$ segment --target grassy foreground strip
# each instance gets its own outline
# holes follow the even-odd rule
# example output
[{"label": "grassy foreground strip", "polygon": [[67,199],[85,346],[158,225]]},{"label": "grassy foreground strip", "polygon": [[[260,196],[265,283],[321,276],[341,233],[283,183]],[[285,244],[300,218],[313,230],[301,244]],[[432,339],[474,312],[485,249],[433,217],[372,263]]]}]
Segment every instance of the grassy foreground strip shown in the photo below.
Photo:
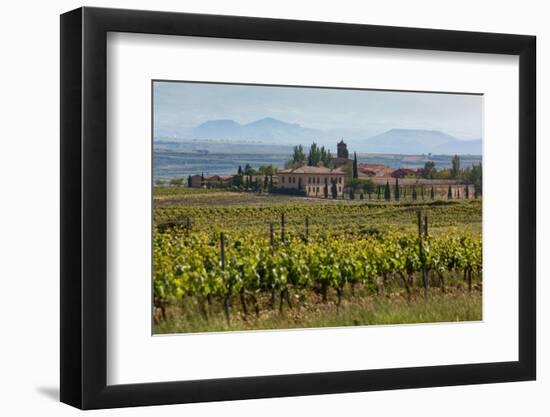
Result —
[{"label": "grassy foreground strip", "polygon": [[409,302],[403,294],[390,294],[386,296],[366,295],[344,301],[340,306],[333,300],[323,304],[311,294],[295,294],[295,307],[285,310],[284,314],[280,314],[277,309],[262,309],[257,317],[252,315],[233,314],[230,327],[227,323],[222,310],[214,307],[207,322],[199,313],[196,301],[190,298],[179,305],[171,307],[167,314],[168,318],[155,325],[155,334],[233,331],[331,327],[423,323],[457,322],[464,321],[478,321],[482,319],[482,291],[477,288],[470,293],[463,288],[453,288],[444,293],[434,291],[426,301],[421,293],[415,294]]}]

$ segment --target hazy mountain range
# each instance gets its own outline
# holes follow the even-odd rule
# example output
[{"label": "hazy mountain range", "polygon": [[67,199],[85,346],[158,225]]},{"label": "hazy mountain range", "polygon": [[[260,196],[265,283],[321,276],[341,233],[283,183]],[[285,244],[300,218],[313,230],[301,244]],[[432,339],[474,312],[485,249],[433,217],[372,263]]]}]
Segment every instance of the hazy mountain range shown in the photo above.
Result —
[{"label": "hazy mountain range", "polygon": [[194,128],[180,129],[176,132],[162,131],[156,131],[156,140],[188,141],[193,140],[201,140],[222,141],[228,145],[232,142],[247,142],[283,146],[292,146],[301,144],[307,147],[314,141],[318,144],[326,146],[335,151],[337,141],[343,138],[348,144],[349,151],[380,153],[407,154],[468,154],[481,155],[482,151],[481,140],[460,140],[441,131],[413,129],[393,129],[383,132],[372,129],[339,129],[321,130],[309,128],[268,117],[246,124],[240,124],[232,120],[210,120]]}]

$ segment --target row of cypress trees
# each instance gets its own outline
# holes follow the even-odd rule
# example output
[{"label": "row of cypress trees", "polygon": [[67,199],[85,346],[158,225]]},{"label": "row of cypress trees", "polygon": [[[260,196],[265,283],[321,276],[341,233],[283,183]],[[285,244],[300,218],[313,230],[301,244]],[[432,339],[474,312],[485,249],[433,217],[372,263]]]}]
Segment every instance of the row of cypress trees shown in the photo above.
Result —
[{"label": "row of cypress trees", "polygon": [[[389,202],[392,198],[392,191],[389,182],[388,180],[385,186],[379,185],[377,189],[377,198],[378,200],[382,199],[382,193],[384,199]],[[393,197],[395,201],[399,201],[402,197],[402,189],[397,178],[396,179],[393,192]],[[460,190],[457,190],[454,195],[450,184],[448,187],[447,196],[448,199],[457,198],[461,198]],[[411,196],[413,201],[418,200],[419,194],[415,186],[413,186]],[[466,184],[464,191],[464,197],[469,200],[470,197],[469,184]],[[430,190],[429,198],[435,201],[435,189],[433,185]],[[421,187],[420,196],[423,201],[425,197],[424,187]],[[354,192],[352,188],[350,191],[350,199],[353,199]],[[477,189],[474,194],[474,198],[478,198],[479,196]],[[406,188],[405,190],[405,197],[406,195]]]}]

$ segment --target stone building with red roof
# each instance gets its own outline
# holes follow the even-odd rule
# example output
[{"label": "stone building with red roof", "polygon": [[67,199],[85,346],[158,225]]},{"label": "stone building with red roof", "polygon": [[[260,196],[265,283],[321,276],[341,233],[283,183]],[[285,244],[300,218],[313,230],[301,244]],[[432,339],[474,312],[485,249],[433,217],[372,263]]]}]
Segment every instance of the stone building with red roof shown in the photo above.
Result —
[{"label": "stone building with red roof", "polygon": [[277,188],[281,189],[298,190],[304,191],[306,196],[311,197],[325,197],[332,198],[333,192],[333,187],[335,187],[337,198],[342,197],[345,183],[345,173],[341,170],[337,168],[333,169],[322,166],[310,166],[304,165],[294,169],[287,169],[279,170],[277,175],[278,179]]}]

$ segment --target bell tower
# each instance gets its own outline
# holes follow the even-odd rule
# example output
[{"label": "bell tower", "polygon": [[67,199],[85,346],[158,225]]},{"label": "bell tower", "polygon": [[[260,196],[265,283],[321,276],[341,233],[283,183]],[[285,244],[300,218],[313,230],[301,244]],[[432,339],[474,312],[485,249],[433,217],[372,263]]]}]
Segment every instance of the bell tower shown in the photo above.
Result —
[{"label": "bell tower", "polygon": [[342,139],[337,145],[337,157],[340,158],[349,159],[349,154],[347,149],[347,145]]}]

